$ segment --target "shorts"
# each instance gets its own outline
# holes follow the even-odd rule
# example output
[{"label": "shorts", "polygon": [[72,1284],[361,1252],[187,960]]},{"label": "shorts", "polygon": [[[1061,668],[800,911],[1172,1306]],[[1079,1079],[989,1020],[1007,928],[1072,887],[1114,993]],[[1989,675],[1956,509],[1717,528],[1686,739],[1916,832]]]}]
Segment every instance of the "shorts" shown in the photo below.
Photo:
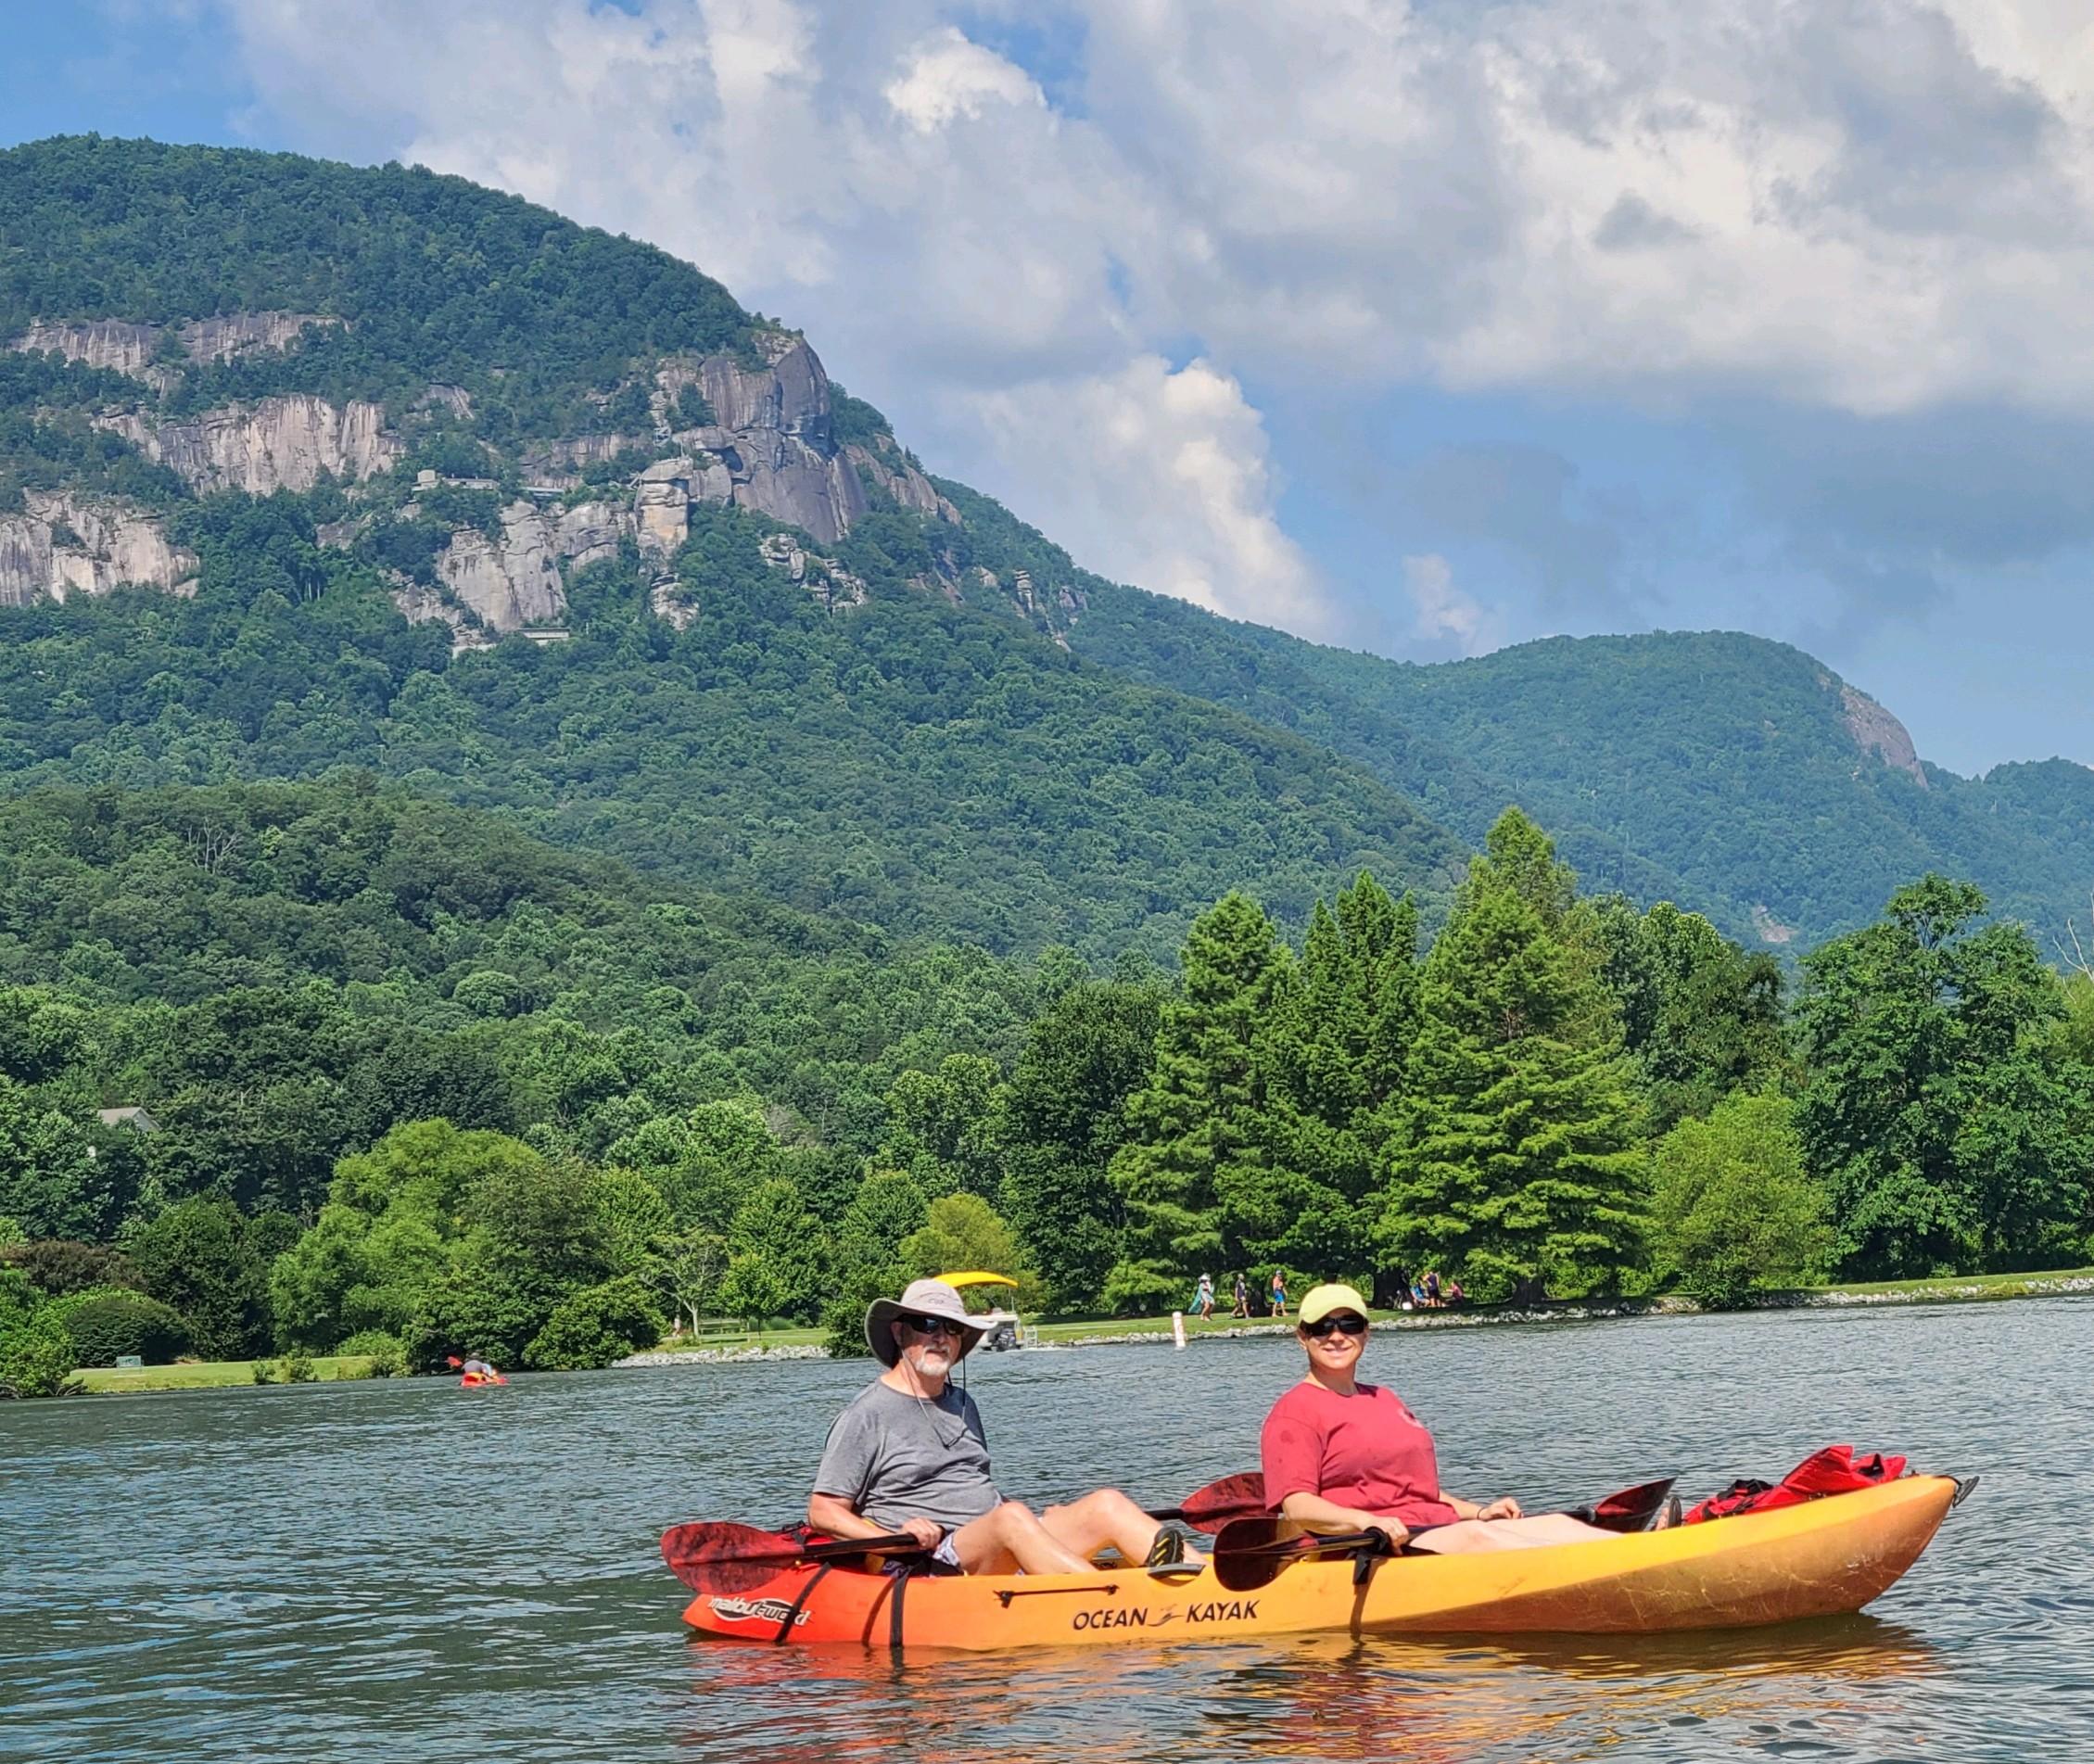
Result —
[{"label": "shorts", "polygon": [[932,1553],[931,1560],[934,1564],[958,1571],[964,1571],[954,1548],[954,1532],[948,1530],[942,1538]]}]

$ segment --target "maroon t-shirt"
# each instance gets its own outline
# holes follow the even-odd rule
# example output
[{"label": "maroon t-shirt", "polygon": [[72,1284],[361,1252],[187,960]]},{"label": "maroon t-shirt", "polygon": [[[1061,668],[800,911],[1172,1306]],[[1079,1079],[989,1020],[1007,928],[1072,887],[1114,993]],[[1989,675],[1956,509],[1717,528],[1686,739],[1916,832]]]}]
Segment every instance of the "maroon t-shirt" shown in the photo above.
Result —
[{"label": "maroon t-shirt", "polygon": [[1340,1396],[1312,1380],[1292,1386],[1275,1405],[1262,1429],[1261,1447],[1267,1503],[1276,1511],[1288,1493],[1308,1491],[1341,1505],[1397,1519],[1409,1530],[1453,1521],[1459,1516],[1441,1499],[1432,1435],[1388,1388],[1361,1382],[1352,1397]]}]

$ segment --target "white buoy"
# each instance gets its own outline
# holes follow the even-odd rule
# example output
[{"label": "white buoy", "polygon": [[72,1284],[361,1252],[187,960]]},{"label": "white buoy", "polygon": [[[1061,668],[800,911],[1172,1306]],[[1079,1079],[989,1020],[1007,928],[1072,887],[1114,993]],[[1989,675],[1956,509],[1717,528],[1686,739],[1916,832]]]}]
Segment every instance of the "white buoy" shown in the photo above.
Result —
[{"label": "white buoy", "polygon": [[1181,1350],[1187,1346],[1187,1339],[1183,1313],[1174,1311],[1172,1317],[1174,1340],[1176,1347]]}]

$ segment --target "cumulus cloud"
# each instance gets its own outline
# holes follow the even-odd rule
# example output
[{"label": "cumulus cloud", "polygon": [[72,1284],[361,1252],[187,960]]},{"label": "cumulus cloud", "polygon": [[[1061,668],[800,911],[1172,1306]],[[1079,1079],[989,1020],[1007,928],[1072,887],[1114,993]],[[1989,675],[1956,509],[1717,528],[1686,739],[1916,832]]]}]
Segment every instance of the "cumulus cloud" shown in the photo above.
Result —
[{"label": "cumulus cloud", "polygon": [[1236,381],[1200,360],[1174,371],[1161,356],[1143,355],[1115,373],[1073,380],[1043,381],[968,400],[965,407],[1014,479],[1008,500],[1103,572],[1237,617],[1275,623],[1310,636],[1326,635],[1327,611],[1314,572],[1272,515],[1274,493],[1263,425]]}]

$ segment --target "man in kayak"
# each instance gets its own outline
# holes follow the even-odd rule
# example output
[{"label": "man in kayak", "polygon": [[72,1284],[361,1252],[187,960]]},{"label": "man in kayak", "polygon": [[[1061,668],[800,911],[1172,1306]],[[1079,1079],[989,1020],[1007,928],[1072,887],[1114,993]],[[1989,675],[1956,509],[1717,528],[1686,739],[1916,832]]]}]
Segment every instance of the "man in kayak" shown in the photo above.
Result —
[{"label": "man in kayak", "polygon": [[806,1515],[810,1529],[841,1539],[907,1532],[933,1550],[933,1560],[969,1573],[1081,1573],[1090,1570],[1092,1555],[1110,1544],[1128,1562],[1156,1566],[1183,1559],[1183,1533],[1163,1529],[1117,1490],[1101,1490],[1040,1513],[1001,1496],[992,1479],[983,1422],[971,1395],[949,1382],[952,1370],[985,1332],[984,1324],[967,1313],[956,1289],[938,1280],[917,1280],[895,1301],[877,1300],[866,1313],[867,1343],[885,1369],[844,1410],[831,1428]]}]

